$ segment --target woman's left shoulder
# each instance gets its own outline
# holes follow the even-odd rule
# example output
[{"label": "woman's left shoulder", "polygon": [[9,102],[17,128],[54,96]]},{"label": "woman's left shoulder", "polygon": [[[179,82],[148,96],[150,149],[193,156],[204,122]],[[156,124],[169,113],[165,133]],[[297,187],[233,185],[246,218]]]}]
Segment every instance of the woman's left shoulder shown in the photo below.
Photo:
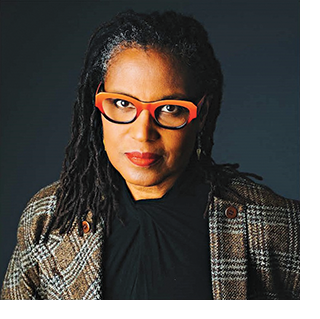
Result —
[{"label": "woman's left shoulder", "polygon": [[254,181],[249,178],[236,178],[232,180],[232,188],[244,199],[248,206],[260,206],[261,208],[277,210],[299,212],[300,208],[300,200],[290,199],[280,195],[273,191],[272,189],[265,185]]}]

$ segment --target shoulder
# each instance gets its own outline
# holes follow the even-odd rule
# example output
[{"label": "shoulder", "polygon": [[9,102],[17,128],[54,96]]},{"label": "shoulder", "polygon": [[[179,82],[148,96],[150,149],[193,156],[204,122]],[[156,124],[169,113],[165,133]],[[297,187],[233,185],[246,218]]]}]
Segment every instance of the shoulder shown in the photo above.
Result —
[{"label": "shoulder", "polygon": [[299,201],[297,200],[285,198],[275,192],[267,186],[259,182],[254,181],[254,179],[260,180],[262,178],[254,174],[245,173],[238,171],[239,164],[215,164],[212,169],[213,173],[212,175],[213,179],[212,182],[216,185],[215,189],[216,197],[224,200],[241,204],[244,206],[251,206],[249,205],[268,207],[277,207],[280,209],[290,209],[295,211],[299,210]]},{"label": "shoulder", "polygon": [[57,193],[59,186],[59,182],[55,182],[43,188],[34,195],[27,204],[21,216],[18,228],[18,242],[31,242],[33,243],[39,241],[41,237],[45,232],[50,223],[51,218],[55,210],[56,206],[57,197]]},{"label": "shoulder", "polygon": [[[273,226],[281,226],[283,234],[284,232],[289,231],[299,232],[300,216],[300,201],[286,198],[276,193],[271,189],[265,185],[256,182],[240,173],[241,174],[231,174],[226,178],[228,182],[224,188],[225,190],[222,197],[219,201],[223,207],[227,205],[233,206],[242,212],[248,226],[251,225],[262,227],[267,226],[273,229]],[[264,232],[262,228],[260,232]]]},{"label": "shoulder", "polygon": [[30,214],[33,217],[46,215],[50,216],[52,214],[56,204],[57,197],[57,193],[59,186],[59,182],[55,182],[43,188],[34,195],[30,200],[26,206],[26,207],[23,213],[23,216],[28,217]]},{"label": "shoulder", "polygon": [[38,204],[49,200],[56,196],[57,191],[59,186],[59,182],[57,181],[41,189],[32,197],[28,203],[27,208],[29,204],[30,205]]},{"label": "shoulder", "polygon": [[255,182],[248,178],[239,177],[231,179],[230,188],[236,192],[246,203],[248,205],[255,205],[267,207],[277,207],[280,209],[291,209],[295,211],[299,209],[300,204],[298,200],[290,199],[284,197],[276,193],[269,187],[260,183]]}]

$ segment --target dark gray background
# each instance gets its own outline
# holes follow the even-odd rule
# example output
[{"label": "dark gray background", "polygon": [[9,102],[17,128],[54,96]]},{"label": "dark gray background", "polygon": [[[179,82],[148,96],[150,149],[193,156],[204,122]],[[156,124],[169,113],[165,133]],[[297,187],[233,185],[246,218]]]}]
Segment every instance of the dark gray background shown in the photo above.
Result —
[{"label": "dark gray background", "polygon": [[216,162],[238,162],[241,170],[253,172],[264,177],[263,183],[285,197],[299,199],[299,0],[189,1],[60,1],[0,1],[0,8],[0,107],[0,238],[1,242],[0,283],[2,283],[5,270],[16,241],[16,230],[20,215],[29,198],[41,188],[58,179],[66,145],[69,138],[72,107],[79,75],[89,37],[97,26],[121,10],[131,8],[140,11],[171,9],[193,15],[202,22],[208,31],[217,56],[221,62],[225,77],[225,91],[221,114],[218,122],[213,153]]}]

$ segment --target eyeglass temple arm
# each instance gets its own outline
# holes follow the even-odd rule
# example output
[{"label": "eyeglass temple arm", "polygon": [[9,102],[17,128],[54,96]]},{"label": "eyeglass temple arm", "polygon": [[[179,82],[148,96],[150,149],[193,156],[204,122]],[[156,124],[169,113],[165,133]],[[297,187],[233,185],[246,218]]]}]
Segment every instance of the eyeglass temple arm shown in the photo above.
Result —
[{"label": "eyeglass temple arm", "polygon": [[201,99],[197,105],[197,115],[199,115],[203,104],[206,97],[206,93]]},{"label": "eyeglass temple arm", "polygon": [[96,92],[96,96],[98,94],[100,87],[102,83],[101,81],[98,86]]}]

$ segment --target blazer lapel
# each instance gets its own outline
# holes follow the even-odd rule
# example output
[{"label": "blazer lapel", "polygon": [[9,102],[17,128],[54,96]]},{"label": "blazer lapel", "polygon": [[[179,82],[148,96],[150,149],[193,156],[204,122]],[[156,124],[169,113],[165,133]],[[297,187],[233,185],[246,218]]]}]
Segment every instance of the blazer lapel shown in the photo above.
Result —
[{"label": "blazer lapel", "polygon": [[213,205],[210,207],[209,220],[210,251],[211,257],[211,272],[213,299],[246,299],[247,295],[247,274],[248,270],[247,249],[247,236],[245,208],[240,204],[215,198]]},{"label": "blazer lapel", "polygon": [[[96,232],[94,233],[90,230],[80,237],[76,227],[69,233],[62,236],[58,234],[52,233],[47,244],[45,244],[49,256],[44,260],[41,260],[42,269],[49,271],[43,275],[46,279],[45,295],[49,299],[71,299],[75,300],[86,299],[102,299],[102,265],[103,233],[102,225],[98,225]],[[91,221],[89,216],[86,227],[90,227]]]}]

